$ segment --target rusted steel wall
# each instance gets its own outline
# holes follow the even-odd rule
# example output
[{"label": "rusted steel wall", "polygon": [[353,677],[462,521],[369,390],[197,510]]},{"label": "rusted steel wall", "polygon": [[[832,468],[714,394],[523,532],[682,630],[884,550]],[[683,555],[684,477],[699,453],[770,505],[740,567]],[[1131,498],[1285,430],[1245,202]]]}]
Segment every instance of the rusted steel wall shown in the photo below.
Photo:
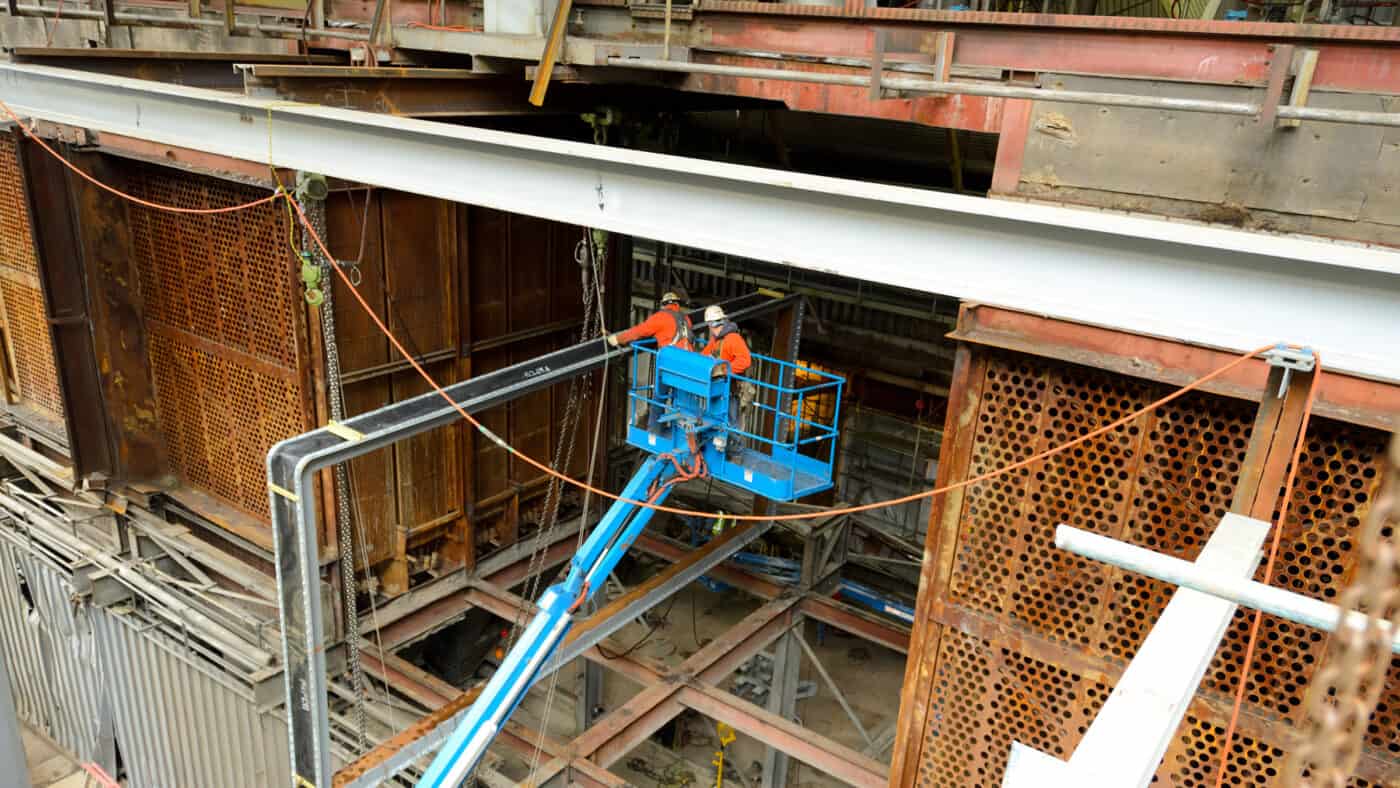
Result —
[{"label": "rusted steel wall", "polygon": [[[331,251],[339,259],[355,261],[360,293],[428,372],[440,383],[450,383],[532,358],[576,340],[582,313],[579,267],[574,260],[574,247],[583,234],[578,228],[391,191],[351,190],[332,194],[326,205]],[[365,530],[369,561],[388,594],[406,591],[414,573],[472,563],[477,555],[515,541],[523,527],[541,521],[545,477],[461,424],[452,424],[352,461],[351,476],[355,515]],[[427,392],[430,387],[400,357],[357,304],[337,284],[336,331],[349,414],[355,414]],[[481,415],[481,420],[521,451],[544,461],[553,457],[569,389],[566,385],[535,393]],[[583,439],[576,444],[572,470],[583,470]]]},{"label": "rusted steel wall", "polygon": [[[172,470],[180,480],[257,523],[268,522],[265,456],[274,443],[315,426],[303,306],[296,278],[295,257],[288,243],[289,220],[279,204],[267,204],[245,211],[211,215],[176,214],[130,205],[132,250],[142,301],[161,426],[168,445]],[[188,208],[210,208],[250,201],[267,193],[228,181],[160,167],[130,164],[125,169],[127,187],[140,198]],[[270,532],[256,540],[270,548]]]},{"label": "rusted steel wall", "polygon": [[[1060,456],[955,493],[934,506],[895,759],[894,784],[999,786],[1013,739],[1061,757],[1068,757],[1170,597],[1172,587],[1074,556],[1053,547],[1053,529],[1062,522],[1192,560],[1229,507],[1249,446],[1257,404],[1246,400],[1195,392]],[[939,473],[940,485],[986,472],[1069,440],[1144,406],[1172,389],[1166,385],[1020,352],[963,344],[960,348]],[[1321,599],[1334,599],[1358,563],[1353,540],[1378,486],[1387,433],[1328,419],[1313,420],[1274,576],[1257,578]],[[1275,785],[1303,714],[1305,689],[1326,654],[1326,635],[1306,627],[1266,617],[1226,785]],[[1248,615],[1238,613],[1156,777],[1161,785],[1211,786],[1247,637]],[[1400,775],[1400,664],[1395,662],[1379,709],[1366,735],[1366,749],[1354,785],[1392,784]]]},{"label": "rusted steel wall", "polygon": [[43,298],[38,276],[38,262],[24,194],[21,171],[14,132],[0,133],[0,320],[4,327],[3,351],[7,358],[5,379],[7,399],[19,416],[37,416],[47,430],[62,436],[63,405]]}]

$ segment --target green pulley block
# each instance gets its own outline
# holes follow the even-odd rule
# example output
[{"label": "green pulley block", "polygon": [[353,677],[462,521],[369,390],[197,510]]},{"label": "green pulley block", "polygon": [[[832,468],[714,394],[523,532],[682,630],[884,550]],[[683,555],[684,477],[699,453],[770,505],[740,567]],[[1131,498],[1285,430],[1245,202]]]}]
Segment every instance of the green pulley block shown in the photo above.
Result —
[{"label": "green pulley block", "polygon": [[324,300],[324,295],[319,286],[322,276],[321,267],[315,263],[308,252],[302,250],[300,254],[301,260],[301,278],[305,286],[305,296],[307,303],[314,307],[320,306]]},{"label": "green pulley block", "polygon": [[719,515],[712,525],[712,536],[719,536],[723,531],[727,523],[727,518],[725,513],[721,511]]},{"label": "green pulley block", "polygon": [[313,261],[309,253],[303,251],[300,253],[301,259],[301,279],[307,288],[314,288],[320,283],[321,277],[321,267]]}]

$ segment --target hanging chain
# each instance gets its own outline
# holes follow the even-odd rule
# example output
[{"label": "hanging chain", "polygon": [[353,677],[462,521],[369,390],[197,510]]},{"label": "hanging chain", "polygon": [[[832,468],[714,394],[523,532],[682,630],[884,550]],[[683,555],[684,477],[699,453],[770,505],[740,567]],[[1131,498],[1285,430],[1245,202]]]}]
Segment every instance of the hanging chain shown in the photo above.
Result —
[{"label": "hanging chain", "polygon": [[[524,599],[533,600],[539,589],[547,547],[552,541],[549,537],[556,531],[563,490],[558,477],[551,477],[547,491],[542,521],[535,534],[527,575],[528,579]],[[559,437],[551,466],[556,471],[564,471],[564,465],[574,457],[575,440],[582,410],[581,403],[588,397],[591,387],[589,376],[571,378],[564,414],[560,424]],[[583,319],[580,335],[580,342],[592,338],[596,320],[594,314],[596,303],[594,286],[590,279],[590,270],[580,258],[576,247],[575,261],[580,263],[583,311]],[[507,650],[513,647],[524,623],[526,612],[523,607],[518,609],[510,631]]]},{"label": "hanging chain", "polygon": [[[361,635],[359,626],[354,558],[354,545],[348,473],[346,463],[335,465],[333,471],[340,567],[347,649],[347,658],[354,698],[357,745],[361,754],[368,750],[368,720],[366,708],[365,676],[361,661]],[[319,304],[326,368],[329,414],[331,419],[339,421],[346,418],[334,314],[333,287],[327,286],[321,290],[322,299]],[[323,201],[307,199],[303,206],[317,235],[326,238],[325,206]],[[319,265],[322,281],[331,282],[333,262],[324,258],[307,232],[303,230],[303,246]]]},{"label": "hanging chain", "polygon": [[1307,698],[1308,722],[1301,746],[1292,753],[1285,774],[1289,788],[1344,788],[1361,756],[1362,740],[1386,683],[1386,673],[1392,661],[1391,640],[1400,625],[1400,555],[1395,534],[1400,522],[1400,436],[1390,442],[1388,471],[1359,538],[1359,567],[1354,581],[1342,594],[1338,604],[1345,616],[1354,611],[1367,615],[1365,628],[1342,626],[1332,634],[1328,659],[1311,684]]}]

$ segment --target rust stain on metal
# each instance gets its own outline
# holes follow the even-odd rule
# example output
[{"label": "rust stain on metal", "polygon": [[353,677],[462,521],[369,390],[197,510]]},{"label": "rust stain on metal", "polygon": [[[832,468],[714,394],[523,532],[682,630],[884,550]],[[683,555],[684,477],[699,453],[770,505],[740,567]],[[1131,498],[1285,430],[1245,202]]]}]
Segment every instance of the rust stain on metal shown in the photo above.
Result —
[{"label": "rust stain on metal", "polygon": [[[157,403],[174,471],[180,478],[242,511],[267,521],[265,456],[273,443],[306,430],[311,398],[302,370],[303,356],[296,334],[302,304],[293,277],[293,257],[288,244],[288,219],[271,204],[244,211],[210,216],[177,215],[131,206],[133,248],[157,393]],[[224,181],[137,165],[128,169],[130,186],[137,195],[156,202],[191,207],[209,207],[249,201],[263,192]]]},{"label": "rust stain on metal", "polygon": [[12,400],[37,409],[40,416],[55,424],[61,423],[63,416],[62,399],[44,302],[39,286],[37,257],[23,190],[16,143],[13,133],[0,134],[0,296],[6,328],[7,351],[17,386],[12,392]]},{"label": "rust stain on metal", "polygon": [[[913,710],[896,746],[897,779],[922,785],[999,786],[1012,740],[1067,758],[1170,597],[1173,587],[1066,555],[1051,544],[1054,525],[1065,522],[1187,559],[1193,558],[1234,497],[1256,416],[1253,402],[1199,392],[1145,414],[1124,428],[1031,468],[968,488],[943,528],[930,527],[929,555],[952,550],[946,584],[925,582],[920,611],[939,624],[916,629],[909,676],[918,696],[903,699]],[[965,351],[983,363],[968,450],[941,468],[940,483],[967,477],[1072,438],[1144,405],[1169,390],[1162,384],[1027,353],[964,345]],[[1300,479],[1274,577],[1260,579],[1324,600],[1340,592],[1357,565],[1355,536],[1376,491],[1383,464],[1385,432],[1319,417],[1308,431]],[[1326,634],[1287,622],[1267,618],[1229,785],[1264,784],[1298,740],[1304,689],[1325,657]],[[1248,616],[1238,614],[1157,776],[1164,785],[1209,786],[1247,634]],[[1392,755],[1400,744],[1400,667],[1392,665],[1379,710],[1367,732],[1355,785],[1388,784],[1400,777],[1400,766]],[[1146,347],[1148,358],[1175,357],[1179,350]],[[953,401],[948,412],[961,413],[962,403]]]}]

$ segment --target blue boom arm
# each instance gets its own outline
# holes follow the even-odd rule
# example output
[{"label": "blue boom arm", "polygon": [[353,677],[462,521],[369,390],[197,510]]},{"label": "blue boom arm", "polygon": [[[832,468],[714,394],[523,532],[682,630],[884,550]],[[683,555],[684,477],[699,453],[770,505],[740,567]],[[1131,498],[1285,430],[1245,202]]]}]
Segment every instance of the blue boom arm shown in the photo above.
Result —
[{"label": "blue boom arm", "polygon": [[[476,766],[491,741],[538,678],[540,669],[560,646],[573,622],[573,611],[593,596],[649,521],[655,510],[617,500],[608,510],[570,563],[569,573],[563,581],[547,588],[538,601],[538,612],[418,783],[418,788],[457,788]],[[648,500],[649,491],[656,490],[650,501],[659,504],[668,495],[677,466],[669,457],[652,456],[637,470],[620,497],[631,500]]]}]

